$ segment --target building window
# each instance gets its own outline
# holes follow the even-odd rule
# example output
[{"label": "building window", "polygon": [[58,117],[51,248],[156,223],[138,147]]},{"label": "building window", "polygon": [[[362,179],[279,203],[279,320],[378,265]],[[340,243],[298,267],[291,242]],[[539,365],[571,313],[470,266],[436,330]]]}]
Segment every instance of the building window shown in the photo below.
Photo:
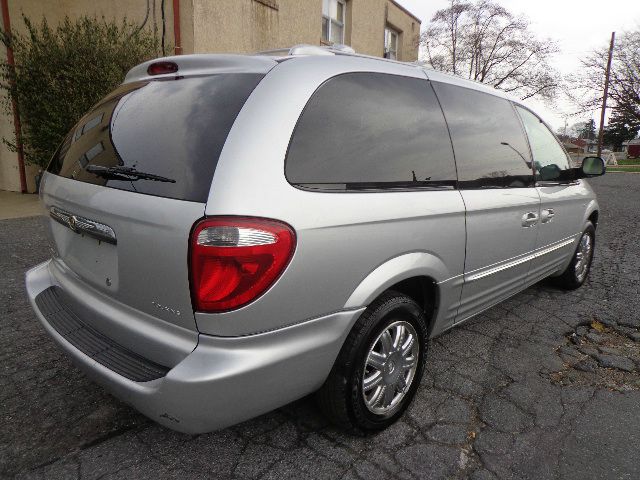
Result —
[{"label": "building window", "polygon": [[323,0],[322,25],[322,41],[328,43],[333,43],[340,44],[344,43],[345,6],[345,0]]},{"label": "building window", "polygon": [[392,59],[393,60],[397,60],[398,54],[398,32],[388,27],[385,28],[384,47],[384,58]]}]

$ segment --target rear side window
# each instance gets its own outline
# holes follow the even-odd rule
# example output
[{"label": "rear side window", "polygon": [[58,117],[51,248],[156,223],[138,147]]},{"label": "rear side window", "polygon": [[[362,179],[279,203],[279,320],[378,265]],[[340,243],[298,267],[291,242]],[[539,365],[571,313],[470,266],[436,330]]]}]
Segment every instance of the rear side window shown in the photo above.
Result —
[{"label": "rear side window", "polygon": [[309,188],[343,190],[436,187],[455,187],[456,174],[450,139],[439,104],[428,81],[394,75],[371,73],[348,73],[329,79],[313,95],[304,109],[292,137],[286,161],[286,177],[290,183]]},{"label": "rear side window", "polygon": [[503,188],[526,187],[533,185],[533,174],[529,149],[522,127],[513,107],[509,101],[490,94],[452,85],[433,82],[433,86],[440,101],[451,133],[461,188]]},{"label": "rear side window", "polygon": [[571,175],[569,158],[567,154],[553,134],[542,121],[542,120],[528,110],[520,107],[516,107],[521,117],[528,136],[535,167],[536,174],[536,178],[540,180],[559,180]]},{"label": "rear side window", "polygon": [[[174,80],[140,82],[123,85],[106,97],[81,119],[68,135],[49,165],[48,171],[54,174],[84,182],[141,193],[190,201],[206,202],[216,164],[228,134],[242,106],[263,76],[255,74],[222,74],[212,76]],[[111,168],[134,168],[138,171],[162,177],[166,181],[131,176],[96,174],[96,170]]]}]

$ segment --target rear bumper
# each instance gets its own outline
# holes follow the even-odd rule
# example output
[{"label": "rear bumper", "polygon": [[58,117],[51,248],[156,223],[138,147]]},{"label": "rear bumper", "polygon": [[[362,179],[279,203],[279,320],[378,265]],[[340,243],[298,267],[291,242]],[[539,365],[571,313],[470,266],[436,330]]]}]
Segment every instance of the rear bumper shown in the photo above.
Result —
[{"label": "rear bumper", "polygon": [[137,382],[117,373],[78,348],[55,328],[37,304],[36,297],[54,284],[46,262],[26,272],[26,282],[28,297],[39,320],[50,335],[86,374],[118,397],[158,423],[173,429],[188,433],[200,433],[223,428],[272,410],[317,390],[325,380],[351,327],[363,309],[339,312],[266,333],[242,337],[214,337],[200,334],[196,348],[163,376],[150,381]]}]

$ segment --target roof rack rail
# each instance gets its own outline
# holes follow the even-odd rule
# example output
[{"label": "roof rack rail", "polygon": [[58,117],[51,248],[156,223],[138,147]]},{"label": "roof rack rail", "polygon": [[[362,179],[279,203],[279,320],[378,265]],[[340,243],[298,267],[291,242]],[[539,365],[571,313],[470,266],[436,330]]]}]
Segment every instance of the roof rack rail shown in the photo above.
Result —
[{"label": "roof rack rail", "polygon": [[274,56],[283,56],[306,55],[332,55],[341,54],[352,55],[356,53],[354,49],[349,46],[341,44],[335,44],[331,46],[322,46],[307,44],[300,44],[289,48],[277,49],[259,52],[255,55]]},{"label": "roof rack rail", "polygon": [[329,49],[329,50],[339,54],[356,54],[356,52],[351,46],[344,44],[333,44],[332,46],[326,47],[325,48]]}]

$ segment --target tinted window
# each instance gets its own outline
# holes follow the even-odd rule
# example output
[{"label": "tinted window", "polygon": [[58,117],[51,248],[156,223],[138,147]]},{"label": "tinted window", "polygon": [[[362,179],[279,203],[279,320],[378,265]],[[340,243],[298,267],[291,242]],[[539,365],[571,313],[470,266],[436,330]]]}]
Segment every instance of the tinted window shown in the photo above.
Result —
[{"label": "tinted window", "polygon": [[434,83],[433,86],[440,101],[451,133],[461,188],[512,187],[524,187],[533,185],[533,178],[529,149],[519,120],[510,102],[504,99],[485,93],[447,84]]},{"label": "tinted window", "polygon": [[[206,201],[217,161],[232,124],[249,95],[263,76],[254,74],[225,74],[204,77],[165,81],[140,82],[122,85],[100,102],[72,129],[49,166],[49,172],[81,181],[141,193],[200,202]],[[139,171],[173,179],[174,183],[140,179],[108,179],[86,170],[89,165],[101,167],[134,167]]]},{"label": "tinted window", "polygon": [[438,186],[443,185],[454,187],[456,177],[451,145],[441,110],[428,81],[385,74],[353,73],[337,76],[327,81],[312,96],[300,118],[292,138],[286,162],[286,176],[291,183],[316,188],[342,189]]},{"label": "tinted window", "polygon": [[516,107],[522,119],[528,136],[536,172],[536,178],[543,180],[557,180],[565,176],[570,167],[570,162],[568,156],[553,134],[539,118],[529,111],[520,107]]}]

